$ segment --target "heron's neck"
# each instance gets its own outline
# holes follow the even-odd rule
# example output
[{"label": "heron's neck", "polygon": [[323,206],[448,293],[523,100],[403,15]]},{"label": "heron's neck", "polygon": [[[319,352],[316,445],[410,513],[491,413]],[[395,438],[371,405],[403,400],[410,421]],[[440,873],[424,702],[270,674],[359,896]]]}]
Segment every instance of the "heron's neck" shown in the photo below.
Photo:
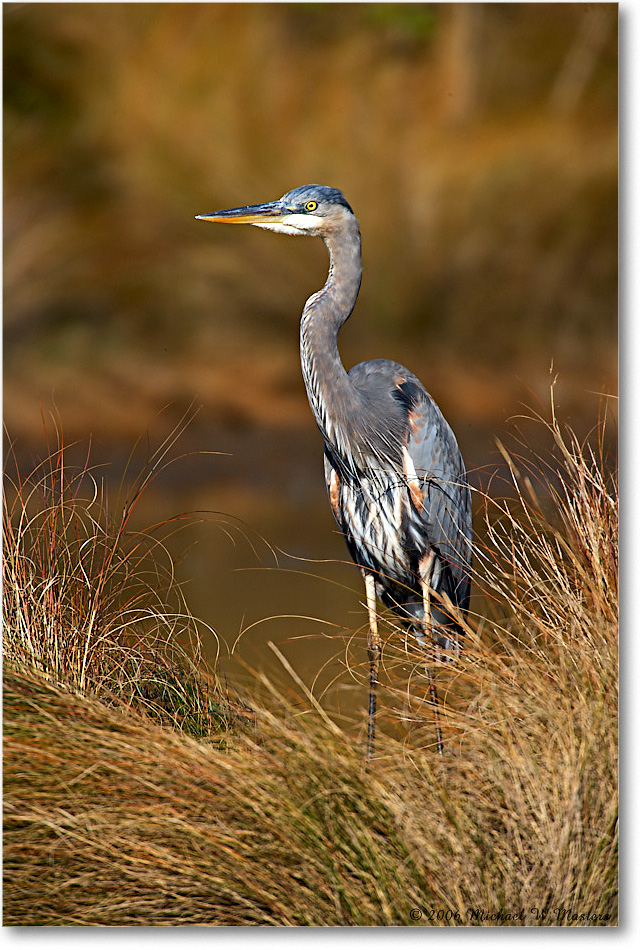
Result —
[{"label": "heron's neck", "polygon": [[309,401],[317,423],[327,441],[341,451],[341,431],[354,415],[361,397],[350,380],[341,361],[337,342],[339,330],[353,310],[359,290],[362,272],[360,235],[358,225],[355,220],[345,229],[324,239],[330,255],[330,267],[327,281],[322,289],[308,299],[303,311],[300,332],[300,347],[302,371]]}]

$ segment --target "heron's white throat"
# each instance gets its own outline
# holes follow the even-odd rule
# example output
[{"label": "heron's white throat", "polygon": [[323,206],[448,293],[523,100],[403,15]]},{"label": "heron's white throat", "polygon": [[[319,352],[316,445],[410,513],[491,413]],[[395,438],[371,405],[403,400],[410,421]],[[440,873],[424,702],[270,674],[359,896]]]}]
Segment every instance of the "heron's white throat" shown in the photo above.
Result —
[{"label": "heron's white throat", "polygon": [[322,225],[324,218],[311,214],[300,214],[294,213],[284,216],[279,222],[272,222],[267,219],[263,221],[251,222],[256,226],[260,228],[291,235],[298,235],[302,233],[315,231]]}]

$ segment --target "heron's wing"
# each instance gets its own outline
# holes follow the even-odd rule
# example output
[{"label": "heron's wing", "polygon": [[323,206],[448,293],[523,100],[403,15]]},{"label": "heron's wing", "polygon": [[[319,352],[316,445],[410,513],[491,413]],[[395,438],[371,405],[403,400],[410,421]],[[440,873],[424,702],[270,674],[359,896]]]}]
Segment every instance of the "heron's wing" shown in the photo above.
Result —
[{"label": "heron's wing", "polygon": [[[404,471],[418,508],[421,501],[421,518],[427,540],[432,547],[436,548],[449,567],[453,576],[455,601],[466,610],[469,594],[472,532],[471,499],[463,461],[455,436],[438,407],[418,380],[406,371],[405,379],[397,378],[393,395],[401,404],[407,420],[405,440]],[[421,500],[416,490],[417,483],[421,492]]]},{"label": "heron's wing", "polygon": [[421,557],[432,548],[436,549],[447,569],[440,585],[460,608],[467,609],[469,596],[472,531],[470,493],[463,462],[454,434],[437,406],[418,379],[399,363],[387,360],[374,360],[358,364],[349,371],[350,380],[364,398],[353,418],[347,415],[344,421],[351,452],[350,460],[346,460],[330,446],[326,446],[326,475],[331,503],[340,527],[345,514],[333,501],[344,478],[350,474],[341,467],[353,460],[362,472],[370,471],[370,483],[376,486],[388,485],[391,503],[388,507],[389,520],[394,523],[394,495],[400,479],[408,486],[410,506],[405,525],[400,520],[396,529],[404,534],[403,545]]}]

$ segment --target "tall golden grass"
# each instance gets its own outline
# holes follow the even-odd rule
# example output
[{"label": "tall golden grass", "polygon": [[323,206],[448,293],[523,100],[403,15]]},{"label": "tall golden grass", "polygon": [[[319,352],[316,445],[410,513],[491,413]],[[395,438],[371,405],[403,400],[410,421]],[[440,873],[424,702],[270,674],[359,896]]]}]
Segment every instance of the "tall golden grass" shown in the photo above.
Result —
[{"label": "tall golden grass", "polygon": [[[617,494],[598,440],[592,448],[561,429],[553,415],[548,424],[557,455],[534,463],[506,452],[515,486],[511,502],[486,501],[488,543],[479,550],[477,578],[485,615],[471,619],[467,647],[457,665],[439,672],[444,756],[435,754],[433,711],[413,667],[420,663],[398,635],[387,640],[389,664],[408,668],[408,684],[392,686],[387,697],[399,720],[397,735],[379,736],[376,760],[365,767],[362,743],[340,729],[315,701],[305,707],[272,684],[261,684],[270,699],[255,703],[252,721],[230,726],[224,747],[147,716],[145,709],[81,690],[76,663],[67,681],[14,646],[34,630],[9,576],[5,590],[11,608],[6,626],[4,923],[50,925],[471,925],[612,926],[617,923]],[[18,562],[15,530],[5,532],[9,569]],[[24,523],[22,502],[18,501],[10,523]],[[15,573],[14,585],[23,584],[25,566]],[[124,602],[132,578],[125,574]]]},{"label": "tall golden grass", "polygon": [[5,474],[3,521],[4,546],[3,579],[4,662],[11,668],[31,670],[50,681],[87,694],[98,694],[145,707],[147,711],[203,734],[214,732],[217,722],[228,718],[227,702],[217,682],[208,687],[198,671],[202,635],[216,638],[215,632],[193,617],[174,575],[174,565],[165,545],[170,533],[180,529],[182,518],[152,526],[147,532],[130,529],[130,520],[146,488],[168,463],[169,453],[181,431],[179,426],[149,457],[146,465],[126,492],[122,487],[118,498],[109,500],[100,472],[90,466],[90,446],[82,464],[72,465],[66,460],[73,447],[64,445],[60,431],[56,431],[56,447],[24,478],[10,448]]}]

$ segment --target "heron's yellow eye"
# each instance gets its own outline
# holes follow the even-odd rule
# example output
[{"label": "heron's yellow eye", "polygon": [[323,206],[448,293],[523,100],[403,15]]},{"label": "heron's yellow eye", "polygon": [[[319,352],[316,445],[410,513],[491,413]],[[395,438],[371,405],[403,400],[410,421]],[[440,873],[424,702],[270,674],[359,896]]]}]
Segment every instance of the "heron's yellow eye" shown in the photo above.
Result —
[{"label": "heron's yellow eye", "polygon": [[307,210],[311,212],[315,210],[318,206],[316,201],[312,200],[307,202],[305,206]]}]

